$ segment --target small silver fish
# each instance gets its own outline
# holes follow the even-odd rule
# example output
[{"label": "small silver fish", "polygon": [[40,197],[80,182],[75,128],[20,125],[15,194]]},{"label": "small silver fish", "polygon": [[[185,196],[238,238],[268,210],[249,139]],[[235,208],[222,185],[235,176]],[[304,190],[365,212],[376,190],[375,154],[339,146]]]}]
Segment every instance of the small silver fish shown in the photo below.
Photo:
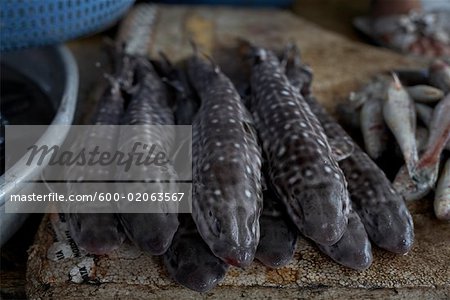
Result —
[{"label": "small silver fish", "polygon": [[429,127],[429,126],[431,122],[433,112],[433,108],[425,104],[417,103],[415,105],[416,113],[418,118],[425,126]]},{"label": "small silver fish", "polygon": [[279,268],[288,264],[292,259],[294,255],[298,233],[297,229],[294,224],[290,221],[285,213],[281,204],[277,196],[269,186],[263,193],[263,197],[264,205],[262,214],[260,218],[260,225],[261,235],[256,254],[256,258],[265,265],[271,268]]},{"label": "small silver fish", "polygon": [[414,85],[416,86],[412,86],[406,87],[406,90],[413,100],[417,102],[429,103],[433,103],[438,101],[442,99],[444,95],[443,91],[437,88],[427,85]]},{"label": "small silver fish", "polygon": [[407,171],[406,166],[403,165],[399,170],[393,182],[393,186],[396,191],[404,197],[406,201],[413,201],[421,199],[427,195],[431,191],[431,187],[426,184],[422,184],[415,181],[410,177]]},{"label": "small silver fish", "polygon": [[199,292],[206,292],[210,290],[223,280],[229,267],[227,264],[213,254],[207,245],[199,234],[190,214],[180,215],[180,226],[174,237],[171,245],[163,257],[164,264],[169,274],[175,281],[192,290]]},{"label": "small silver fish", "polygon": [[246,267],[253,261],[260,235],[259,220],[262,208],[261,169],[261,151],[257,142],[257,136],[253,126],[253,121],[231,81],[211,62],[206,61],[197,54],[188,59],[188,74],[191,82],[201,100],[201,106],[194,119],[193,126],[193,174],[194,182],[193,186],[192,215],[200,234],[215,255],[231,265],[242,267]]},{"label": "small silver fish", "polygon": [[425,152],[422,154],[415,170],[412,178],[420,184],[426,184],[433,187],[437,179],[440,158],[442,152],[450,138],[450,94],[447,94],[447,96],[437,104],[433,112],[429,127],[429,137]]},{"label": "small silver fish", "polygon": [[370,267],[373,260],[371,244],[363,224],[358,214],[352,209],[350,209],[349,222],[346,231],[341,239],[336,244],[329,246],[317,245],[319,249],[335,261],[340,264],[347,267],[358,270],[364,270]]},{"label": "small silver fish", "polygon": [[322,127],[297,89],[292,87],[284,73],[276,56],[269,50],[248,45],[249,52],[252,59],[251,84],[252,97],[250,106],[268,163],[269,179],[286,208],[290,217],[303,234],[318,243],[328,245],[336,243],[343,236],[347,223],[349,198],[344,177],[334,157]]},{"label": "small silver fish", "polygon": [[[130,93],[131,100],[122,119],[122,124],[134,125],[135,134],[130,136],[128,131],[119,133],[118,150],[128,154],[134,146],[135,142],[155,146],[158,152],[171,153],[174,137],[169,130],[162,131],[159,127],[153,127],[144,125],[174,125],[174,119],[172,111],[168,103],[167,89],[165,85],[156,73],[150,62],[145,57],[136,57],[135,74],[136,82]],[[120,213],[120,220],[129,239],[141,249],[155,255],[162,255],[170,245],[173,237],[179,225],[176,213],[167,213],[169,204],[163,204],[155,209],[155,213]],[[177,180],[177,175],[172,165],[168,162],[163,168],[153,165],[149,166],[143,165],[133,168],[133,172],[124,172],[116,171],[116,179],[120,181],[131,180],[138,178],[147,178],[152,181],[161,179],[173,181]],[[124,195],[130,192],[143,191],[150,193],[157,192],[171,192],[172,186],[153,183],[130,182],[126,185],[118,185],[118,192]],[[119,209],[124,211],[129,203],[119,202]],[[157,208],[162,211],[156,212]]]},{"label": "small silver fish", "polygon": [[435,193],[434,206],[434,210],[437,218],[441,220],[450,220],[450,159],[448,159],[444,167],[444,169],[438,181]]},{"label": "small silver fish", "polygon": [[401,84],[397,76],[393,73],[393,79],[389,85],[387,98],[385,100],[383,106],[383,115],[386,123],[395,137],[402,151],[405,162],[409,173],[412,178],[418,159],[417,147],[415,138],[416,124],[416,114],[414,104],[412,100]]},{"label": "small silver fish", "polygon": [[386,150],[388,141],[388,134],[386,126],[384,122],[383,115],[383,100],[379,98],[370,98],[362,105],[360,117],[361,119],[361,131],[364,139],[365,149],[369,155],[373,159],[378,159],[382,154]]},{"label": "small silver fish", "polygon": [[446,94],[450,92],[450,65],[443,60],[439,59],[435,59],[432,63],[429,68],[429,80],[432,85],[440,89]]}]

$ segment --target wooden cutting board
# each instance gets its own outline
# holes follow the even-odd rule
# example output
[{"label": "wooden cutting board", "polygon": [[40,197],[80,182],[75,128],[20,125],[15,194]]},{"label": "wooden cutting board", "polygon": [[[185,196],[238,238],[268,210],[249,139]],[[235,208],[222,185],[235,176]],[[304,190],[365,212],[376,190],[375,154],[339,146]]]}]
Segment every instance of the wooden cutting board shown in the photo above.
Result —
[{"label": "wooden cutting board", "polygon": [[[374,248],[374,262],[370,269],[359,273],[336,264],[305,240],[299,240],[294,261],[284,268],[271,270],[256,262],[246,270],[231,267],[222,284],[208,293],[200,294],[189,290],[175,283],[168,277],[159,257],[152,257],[127,244],[109,256],[87,256],[79,250],[68,235],[66,225],[55,215],[46,215],[39,229],[35,243],[30,250],[27,274],[27,293],[30,298],[65,298],[70,297],[109,298],[225,298],[230,299],[244,297],[253,299],[268,298],[315,298],[319,299],[340,298],[350,299],[363,298],[418,298],[437,299],[450,298],[450,224],[436,221],[432,215],[431,200],[427,199],[413,204],[411,208],[415,222],[416,242],[411,252],[403,257]],[[161,50],[174,60],[180,59],[191,53],[188,38],[194,38],[205,52],[212,54],[228,73],[236,75],[237,58],[233,57],[233,50],[236,45],[235,37],[250,38],[255,43],[270,47],[279,47],[289,41],[295,41],[301,48],[304,60],[313,67],[315,74],[313,89],[319,100],[331,111],[337,102],[342,100],[353,90],[365,82],[374,74],[394,68],[420,65],[424,62],[413,61],[388,51],[353,42],[320,28],[285,11],[202,7],[160,6],[153,38],[150,56]],[[99,39],[88,39],[71,44],[71,48],[80,63],[82,114],[90,110],[95,104],[87,91],[97,82],[101,72],[94,66],[105,61],[100,49]]]}]

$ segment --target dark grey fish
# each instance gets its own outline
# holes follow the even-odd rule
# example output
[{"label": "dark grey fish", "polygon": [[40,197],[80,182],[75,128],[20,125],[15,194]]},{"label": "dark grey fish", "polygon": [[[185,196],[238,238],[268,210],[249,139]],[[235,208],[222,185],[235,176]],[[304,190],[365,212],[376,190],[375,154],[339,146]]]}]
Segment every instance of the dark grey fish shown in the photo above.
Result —
[{"label": "dark grey fish", "polygon": [[349,130],[356,131],[360,130],[361,125],[360,124],[360,109],[356,109],[354,108],[346,102],[342,103],[337,104],[336,109],[337,120],[347,129]]},{"label": "dark grey fish", "polygon": [[369,268],[373,260],[371,243],[370,242],[364,226],[358,214],[352,209],[350,209],[349,222],[346,231],[341,239],[336,244],[329,246],[317,245],[319,249],[335,261],[340,264],[347,267],[358,270],[363,270]]},{"label": "dark grey fish", "polygon": [[164,264],[169,274],[175,281],[188,288],[200,292],[205,292],[210,290],[223,280],[229,266],[224,262],[213,254],[198,232],[195,224],[192,219],[191,215],[187,214],[179,215],[180,221],[180,226],[174,237],[171,245],[163,257]]},{"label": "dark grey fish", "polygon": [[301,232],[306,236],[318,243],[330,245],[336,243],[342,236],[347,225],[349,198],[346,186],[346,182],[342,172],[337,164],[322,128],[305,101],[296,88],[292,87],[280,66],[279,61],[273,53],[263,48],[250,47],[250,54],[252,58],[251,87],[252,95],[251,108],[255,122],[268,162],[269,179],[286,207],[289,215]]},{"label": "dark grey fish", "polygon": [[[289,81],[294,88],[297,88],[308,104],[315,101],[311,94],[311,86],[313,78],[313,73],[310,67],[302,63],[299,51],[296,46],[291,46],[289,51],[287,51],[286,62],[286,75]],[[353,148],[353,141],[347,137],[347,135],[342,134],[343,129],[334,125],[337,122],[319,105],[308,105],[316,117],[319,113],[322,117],[322,121],[321,124],[327,136],[328,142],[333,152],[334,156],[337,161],[341,160],[351,155]]]},{"label": "dark grey fish", "polygon": [[[130,136],[129,131],[120,133],[118,144],[118,149],[123,152],[128,153],[132,148],[135,142],[155,146],[157,152],[171,153],[174,137],[168,129],[164,130],[160,127],[144,126],[148,125],[174,125],[174,119],[173,114],[168,102],[167,88],[155,71],[153,67],[145,57],[136,57],[135,77],[136,81],[130,95],[131,99],[124,116],[121,124],[136,125],[134,134]],[[167,250],[178,227],[177,214],[170,212],[168,207],[174,203],[162,203],[160,207],[155,208],[155,213],[120,213],[120,220],[130,240],[134,242],[138,247],[155,255],[163,254]],[[132,172],[116,171],[116,179],[120,181],[146,177],[151,180],[164,179],[172,182],[177,179],[177,175],[172,165],[168,163],[163,167],[159,167],[153,164],[135,167]],[[126,185],[118,185],[120,193],[126,195],[137,191],[151,193],[175,191],[175,187],[156,183],[149,183],[133,182]],[[120,211],[126,210],[125,205],[136,205],[120,202]]]},{"label": "dark grey fish", "polygon": [[264,205],[262,214],[260,218],[260,230],[261,234],[259,243],[255,257],[265,265],[271,268],[279,268],[288,264],[292,259],[294,255],[298,233],[298,231],[294,224],[290,221],[283,208],[278,197],[271,187],[268,187],[263,193],[263,201]]},{"label": "dark grey fish", "polygon": [[[351,156],[339,162],[339,164],[347,179],[348,187],[351,197],[353,209],[358,213],[369,237],[372,241],[380,247],[392,252],[399,253],[404,253],[408,252],[412,245],[414,237],[412,218],[402,198],[395,192],[386,176],[380,168],[354,143],[354,149]],[[336,131],[340,124],[334,123],[335,130],[327,132],[327,134],[343,134],[350,138],[343,130]],[[319,121],[329,122],[329,119],[324,118],[324,113],[317,114]],[[359,235],[359,245],[363,250],[365,244],[363,236]],[[364,251],[359,261],[364,261],[364,255],[367,259],[370,252]],[[315,101],[310,101],[309,104],[312,107],[320,105]],[[333,128],[331,122],[329,128]]]},{"label": "dark grey fish", "polygon": [[387,125],[395,137],[402,151],[406,166],[411,177],[413,176],[418,159],[417,147],[415,138],[416,124],[416,113],[413,101],[400,82],[396,74],[393,74],[393,78],[389,85],[387,95],[383,105],[383,115]]},{"label": "dark grey fish", "polygon": [[429,126],[431,122],[433,112],[433,108],[425,104],[417,103],[415,105],[416,113],[418,118],[425,126],[429,127]]},{"label": "dark grey fish", "polygon": [[356,144],[355,149],[352,155],[339,163],[348,181],[348,188],[351,196],[353,207],[360,217],[364,225],[369,238],[378,246],[389,251],[400,254],[406,254],[411,248],[414,241],[414,231],[412,218],[407,208],[403,199],[394,189],[384,173]]},{"label": "dark grey fish", "polygon": [[[87,252],[100,255],[109,253],[118,248],[122,243],[125,238],[125,236],[121,230],[118,218],[114,214],[106,213],[76,213],[78,204],[73,204],[70,210],[74,213],[67,213],[66,218],[70,232],[72,237],[79,247],[85,249]],[[107,87],[98,105],[97,110],[92,118],[92,124],[97,125],[118,125],[124,110],[124,100],[122,96],[120,82],[111,77],[110,83]],[[102,150],[112,153],[116,146],[118,134],[114,126],[103,126],[93,128],[87,137],[77,146],[94,144],[102,146]],[[73,165],[65,172],[68,179],[78,178],[78,180],[98,178],[104,178],[105,174],[95,174],[101,171],[81,166]],[[79,184],[68,181],[67,186],[67,192],[70,194],[91,194],[92,191],[84,191],[85,187],[83,184]],[[128,72],[129,65],[123,65],[119,72]],[[103,188],[99,187],[99,190],[108,190],[107,187]],[[105,182],[99,182],[98,185],[105,185]],[[109,171],[114,172],[111,166]],[[115,76],[119,77],[120,73]]]},{"label": "dark grey fish", "polygon": [[203,60],[196,54],[188,60],[188,73],[190,80],[201,100],[201,105],[193,123],[193,218],[202,237],[215,255],[231,265],[246,267],[253,261],[260,235],[259,230],[259,219],[262,208],[261,173],[261,154],[252,120],[239,95],[230,80],[213,63]]}]

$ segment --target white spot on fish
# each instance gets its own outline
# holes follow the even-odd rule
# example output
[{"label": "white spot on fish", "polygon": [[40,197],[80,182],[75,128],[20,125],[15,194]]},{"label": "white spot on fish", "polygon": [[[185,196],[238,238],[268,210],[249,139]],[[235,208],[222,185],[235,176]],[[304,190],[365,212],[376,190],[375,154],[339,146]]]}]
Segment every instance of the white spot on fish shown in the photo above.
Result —
[{"label": "white spot on fish", "polygon": [[211,122],[215,124],[216,123],[218,122],[218,119],[213,119]]},{"label": "white spot on fish", "polygon": [[289,96],[289,92],[286,90],[282,90],[281,93],[283,95]]},{"label": "white spot on fish", "polygon": [[212,109],[216,109],[220,106],[217,104],[216,104],[212,106]]},{"label": "white spot on fish", "polygon": [[247,189],[245,189],[245,194],[249,199],[251,196],[251,192]]},{"label": "white spot on fish", "polygon": [[308,127],[307,126],[306,123],[302,122],[300,122],[300,126],[304,128]]},{"label": "white spot on fish", "polygon": [[340,179],[340,175],[338,173],[334,173],[334,177],[337,179]]},{"label": "white spot on fish", "polygon": [[285,130],[287,130],[292,126],[290,124],[286,124],[284,127]]},{"label": "white spot on fish", "polygon": [[307,138],[308,136],[309,138],[309,134],[306,132],[302,132],[303,137]]},{"label": "white spot on fish", "polygon": [[236,143],[234,143],[234,145],[236,148],[240,148],[240,144]]},{"label": "white spot on fish", "polygon": [[216,142],[216,146],[220,146],[219,147],[223,144],[220,142]]},{"label": "white spot on fish", "polygon": [[210,164],[208,163],[204,166],[203,171],[208,171],[210,167]]},{"label": "white spot on fish", "polygon": [[236,123],[236,121],[235,120],[230,118],[229,121],[231,123]]},{"label": "white spot on fish", "polygon": [[332,171],[330,167],[326,166],[325,165],[324,169],[326,173],[331,173],[331,171]]},{"label": "white spot on fish", "polygon": [[218,196],[221,195],[221,191],[218,189],[217,188],[214,192],[214,194]]},{"label": "white spot on fish", "polygon": [[224,159],[223,155],[222,157],[221,155],[218,159],[219,161],[223,161]]},{"label": "white spot on fish", "polygon": [[283,145],[279,150],[277,156],[280,157],[285,153],[286,149]]}]

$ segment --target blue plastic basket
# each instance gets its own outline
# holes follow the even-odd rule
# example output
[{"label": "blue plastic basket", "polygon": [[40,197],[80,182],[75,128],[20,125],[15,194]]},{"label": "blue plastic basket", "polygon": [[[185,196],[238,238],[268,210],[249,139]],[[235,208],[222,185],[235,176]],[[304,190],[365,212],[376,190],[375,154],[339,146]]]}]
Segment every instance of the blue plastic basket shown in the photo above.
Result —
[{"label": "blue plastic basket", "polygon": [[1,51],[44,45],[54,44],[102,30],[116,21],[127,11],[129,7],[133,4],[134,0],[0,0],[0,47]]}]

